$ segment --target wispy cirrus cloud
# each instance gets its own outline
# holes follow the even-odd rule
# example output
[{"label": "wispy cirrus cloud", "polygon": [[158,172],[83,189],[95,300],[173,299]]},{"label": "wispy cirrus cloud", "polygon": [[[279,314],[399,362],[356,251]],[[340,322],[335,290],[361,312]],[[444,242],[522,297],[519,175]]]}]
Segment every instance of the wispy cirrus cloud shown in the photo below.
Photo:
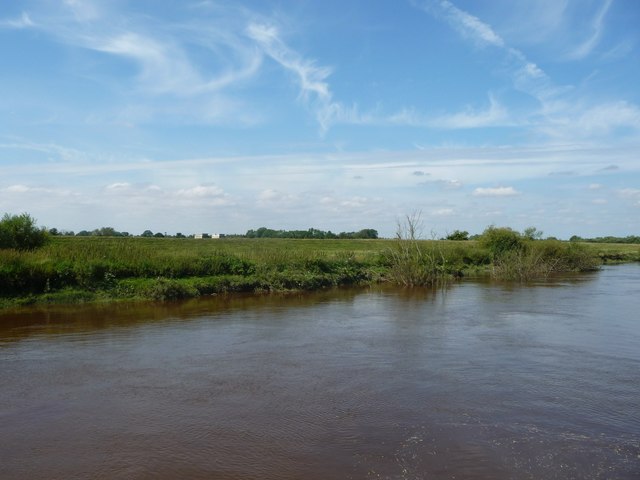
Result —
[{"label": "wispy cirrus cloud", "polygon": [[[597,103],[587,96],[581,95],[574,85],[556,85],[549,75],[537,64],[529,59],[523,51],[510,45],[487,23],[454,5],[451,1],[445,0],[440,2],[415,3],[413,4],[434,17],[442,19],[463,37],[481,49],[492,48],[502,52],[507,72],[515,89],[532,97],[538,102],[539,107],[523,114],[525,119],[524,123],[530,126],[530,131],[554,140],[572,140],[593,138],[594,135],[604,137],[629,130],[635,133],[640,133],[640,125],[638,118],[639,106],[626,101],[611,101]],[[592,32],[588,39],[573,50],[570,56],[575,59],[583,58],[591,53],[598,43],[605,27],[604,20],[613,0],[607,0],[595,15],[592,22]],[[477,115],[454,114],[449,117],[453,125],[459,125],[464,128],[465,123],[482,125],[484,120],[490,123],[507,115],[492,103],[492,108],[483,114]]]},{"label": "wispy cirrus cloud", "polygon": [[360,116],[355,108],[347,108],[339,102],[333,100],[333,96],[327,79],[333,70],[329,67],[320,66],[314,61],[303,57],[284,42],[276,26],[258,23],[250,23],[246,30],[248,36],[259,44],[265,54],[280,65],[286,70],[294,74],[300,89],[300,98],[304,104],[310,107],[314,110],[317,120],[323,132],[327,131],[333,123],[339,122],[348,123],[366,123],[370,121]]},{"label": "wispy cirrus cloud", "polygon": [[485,110],[480,111],[468,108],[464,111],[435,118],[429,121],[430,127],[449,129],[462,129],[497,126],[503,126],[513,124],[513,120],[511,120],[507,109],[496,100],[492,94],[489,97],[490,106]]},{"label": "wispy cirrus cloud", "polygon": [[604,28],[604,20],[613,0],[605,0],[600,9],[595,15],[592,22],[591,29],[592,31],[589,37],[582,43],[567,54],[567,58],[575,60],[579,60],[584,58],[591,54],[591,53],[600,41]]},{"label": "wispy cirrus cloud", "polygon": [[4,28],[9,29],[23,29],[33,27],[35,27],[35,23],[31,19],[30,15],[26,12],[22,12],[21,16],[17,18],[0,20],[0,29]]},{"label": "wispy cirrus cloud", "polygon": [[[239,9],[235,16],[232,6],[219,9],[205,17],[193,17],[184,22],[161,20],[145,15],[128,14],[126,20],[113,4],[99,4],[91,1],[65,0],[58,9],[43,8],[32,13],[25,12],[20,19],[0,21],[0,27],[23,28],[28,27],[43,33],[56,42],[68,48],[93,51],[108,56],[115,62],[111,71],[100,72],[100,85],[112,85],[112,91],[120,93],[119,104],[112,105],[119,113],[107,115],[92,111],[92,119],[112,118],[117,123],[143,122],[156,118],[184,118],[196,116],[205,123],[222,117],[231,121],[239,117],[245,123],[247,118],[256,116],[247,114],[247,104],[233,99],[232,89],[236,89],[256,76],[260,68],[263,55],[253,42],[247,39],[239,26],[248,19]],[[132,65],[131,71],[122,69],[123,64]],[[84,74],[91,77],[92,63]]]},{"label": "wispy cirrus cloud", "polygon": [[550,116],[545,124],[538,125],[538,130],[550,138],[555,138],[561,140],[567,138],[589,140],[608,138],[619,130],[624,131],[629,130],[640,133],[640,107],[625,101],[618,101],[589,105],[584,105],[577,103],[573,105],[564,105],[563,110],[559,109]]},{"label": "wispy cirrus cloud", "polygon": [[[331,67],[321,66],[314,61],[303,57],[284,42],[277,28],[272,25],[252,23],[247,29],[247,34],[258,43],[269,57],[288,71],[294,74],[300,89],[299,96],[303,103],[313,110],[323,133],[336,123],[348,124],[390,126],[408,126],[422,128],[455,129],[467,129],[510,125],[514,122],[509,117],[508,112],[493,95],[489,95],[489,107],[485,110],[479,110],[468,107],[463,111],[449,114],[439,115],[427,114],[411,108],[404,108],[392,113],[385,113],[377,109],[362,111],[355,105],[348,107],[342,102],[334,100],[328,79],[332,72]],[[498,41],[489,29],[484,29],[475,17],[465,16],[461,21],[473,28],[488,41]],[[456,15],[464,14],[456,9]]]},{"label": "wispy cirrus cloud", "polygon": [[460,9],[449,1],[445,0],[439,3],[442,12],[452,26],[462,35],[474,42],[482,46],[489,45],[504,48],[505,44],[504,40],[487,24],[483,22],[478,18]]},{"label": "wispy cirrus cloud", "polygon": [[408,126],[428,129],[457,130],[498,127],[516,126],[519,122],[512,118],[507,108],[499,102],[494,95],[489,94],[488,106],[483,109],[468,105],[463,110],[452,113],[438,114],[421,112],[413,108],[404,108],[393,113],[387,114],[376,112],[365,114],[358,114],[355,119],[357,123],[374,125],[395,126]]}]

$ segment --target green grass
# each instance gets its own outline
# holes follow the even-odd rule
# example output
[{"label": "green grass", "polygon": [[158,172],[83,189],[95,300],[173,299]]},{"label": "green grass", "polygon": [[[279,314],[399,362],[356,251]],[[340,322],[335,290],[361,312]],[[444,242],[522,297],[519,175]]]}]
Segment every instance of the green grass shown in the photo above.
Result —
[{"label": "green grass", "polygon": [[[81,237],[54,237],[48,245],[35,251],[0,250],[0,307],[25,303],[76,302],[147,298],[161,300],[177,299],[224,292],[257,292],[318,289],[335,286],[391,282],[407,285],[428,284],[438,280],[476,273],[502,272],[504,278],[525,278],[520,272],[524,270],[529,277],[546,273],[550,264],[557,265],[555,257],[562,257],[568,269],[580,268],[577,263],[566,262],[566,252],[572,244],[565,242],[547,243],[535,241],[537,256],[513,258],[513,264],[499,263],[481,244],[471,241],[415,241],[411,249],[420,253],[415,257],[404,258],[398,255],[407,246],[395,240],[367,240],[345,239],[326,240],[229,238],[216,240],[202,239]],[[600,262],[640,261],[640,245],[585,244],[575,245]],[[550,262],[542,265],[540,258]],[[412,277],[404,275],[408,270]]]},{"label": "green grass", "polygon": [[640,262],[640,245],[636,244],[608,243],[591,243],[581,242],[579,243],[599,257],[603,263],[613,263],[636,262]]}]

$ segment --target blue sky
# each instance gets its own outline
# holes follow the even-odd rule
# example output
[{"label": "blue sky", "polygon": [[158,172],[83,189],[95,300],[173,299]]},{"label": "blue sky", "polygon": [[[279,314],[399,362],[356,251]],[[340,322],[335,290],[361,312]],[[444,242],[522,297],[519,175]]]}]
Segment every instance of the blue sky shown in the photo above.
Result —
[{"label": "blue sky", "polygon": [[640,2],[633,0],[446,1],[406,0],[157,1],[153,0],[27,0],[1,3],[0,14],[0,212],[29,212],[45,226],[76,230],[108,226],[138,234],[147,229],[170,233],[218,232],[239,233],[258,227],[344,231],[374,228],[387,237],[393,235],[398,218],[420,210],[427,235],[442,236],[457,229],[478,233],[491,224],[522,230],[530,225],[557,237],[640,234]]}]

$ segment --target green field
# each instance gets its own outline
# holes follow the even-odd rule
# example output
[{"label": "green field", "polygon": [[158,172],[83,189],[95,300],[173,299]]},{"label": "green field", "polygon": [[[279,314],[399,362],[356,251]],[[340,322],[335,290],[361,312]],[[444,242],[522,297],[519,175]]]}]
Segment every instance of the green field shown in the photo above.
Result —
[{"label": "green field", "polygon": [[[0,250],[0,306],[34,303],[92,301],[143,298],[165,300],[228,292],[260,292],[316,289],[336,286],[392,282],[405,285],[432,284],[436,280],[458,278],[471,274],[485,274],[523,280],[560,271],[590,269],[594,263],[640,261],[640,246],[624,244],[581,244],[539,240],[531,242],[525,252],[498,258],[476,241],[415,241],[338,239],[330,240],[276,239],[248,239],[244,238],[210,239],[83,237],[53,237],[45,247],[32,251]],[[563,263],[564,270],[547,268],[551,257],[557,266],[558,260],[570,257],[572,261]]]}]

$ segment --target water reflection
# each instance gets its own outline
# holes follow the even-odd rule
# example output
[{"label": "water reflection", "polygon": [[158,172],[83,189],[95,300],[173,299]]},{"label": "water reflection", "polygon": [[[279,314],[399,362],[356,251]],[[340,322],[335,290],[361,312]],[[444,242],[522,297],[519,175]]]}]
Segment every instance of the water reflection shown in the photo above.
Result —
[{"label": "water reflection", "polygon": [[23,311],[0,315],[0,413],[2,478],[318,478],[636,478],[640,468],[640,323],[636,315],[640,307],[640,265],[606,268],[600,273],[523,286],[468,280],[439,290],[377,288],[323,292],[307,295],[218,297],[173,304],[125,304]]}]

